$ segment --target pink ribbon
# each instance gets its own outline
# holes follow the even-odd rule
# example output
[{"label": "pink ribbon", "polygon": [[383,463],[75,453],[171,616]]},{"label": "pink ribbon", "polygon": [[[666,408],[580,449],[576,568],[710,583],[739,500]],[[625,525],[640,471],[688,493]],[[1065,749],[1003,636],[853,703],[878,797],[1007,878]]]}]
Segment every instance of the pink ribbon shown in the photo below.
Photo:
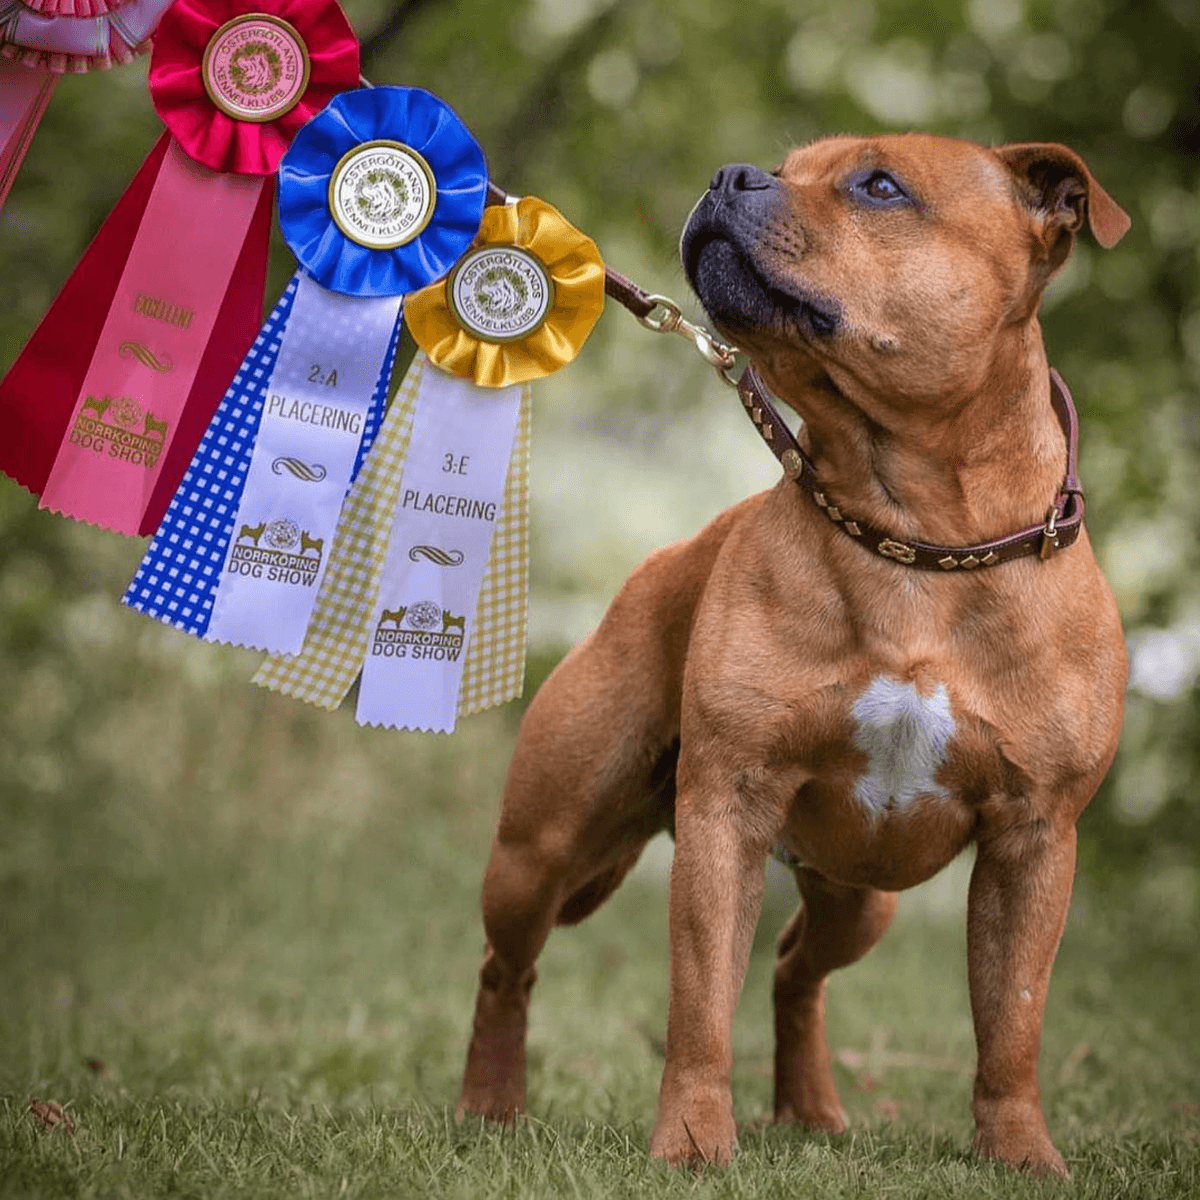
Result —
[{"label": "pink ribbon", "polygon": [[91,12],[69,11],[67,6],[52,0],[39,4],[24,0],[0,0],[0,56],[18,60],[27,66],[59,73],[79,73],[128,63],[148,47],[150,35],[172,0],[115,0],[105,5],[83,3]]},{"label": "pink ribbon", "polygon": [[[172,139],[167,149],[89,366],[79,390],[80,404],[42,492],[41,507],[127,534],[137,534],[165,462],[165,451],[175,436],[264,186],[263,178],[215,173],[193,162]],[[179,214],[203,212],[205,218],[180,227]],[[174,270],[164,273],[162,263],[171,262]]]},{"label": "pink ribbon", "polygon": [[128,62],[149,45],[149,36],[171,0],[0,0],[0,205],[1,209],[61,73],[78,73]]},{"label": "pink ribbon", "polygon": [[72,0],[23,0],[27,7],[51,16],[60,16],[82,18],[102,16],[120,6],[128,0]]},{"label": "pink ribbon", "polygon": [[[161,202],[178,184],[176,169],[223,182],[231,181],[188,161],[165,133],[147,158],[0,386],[0,469],[36,495],[53,486],[57,509],[91,520],[78,511],[80,476],[66,452],[98,458],[95,439],[118,449],[101,477],[96,461],[90,462],[91,494],[105,526],[148,535],[156,529],[220,397],[244,357],[259,327],[274,188],[255,177],[234,180],[235,200],[221,184],[201,194],[236,209],[247,202],[244,189],[251,187],[257,203],[244,236],[231,239],[236,261],[226,287],[210,304],[194,299],[193,284],[185,278],[193,264],[209,275],[207,265],[197,261],[192,229],[168,248],[190,268],[178,274],[188,299],[177,302],[174,290],[153,285],[139,306],[135,288],[147,265],[130,262],[133,247],[145,229],[142,219],[156,191]],[[216,309],[216,324],[188,386],[181,386],[179,362],[193,364],[195,337],[202,307],[205,319]],[[147,412],[156,424],[163,421],[161,387],[170,378],[185,399],[175,402],[166,433],[144,420]],[[105,493],[111,487],[126,492],[119,514]],[[144,415],[137,420],[120,400],[135,400]],[[85,380],[97,381],[101,390],[89,393],[83,390]],[[154,465],[131,461],[135,450]],[[90,422],[117,426],[111,435]],[[139,522],[133,522],[138,504],[145,505]],[[131,447],[129,458],[120,459],[122,445]],[[164,169],[169,173],[162,192],[158,187]],[[120,291],[122,299],[113,307],[108,301]],[[72,446],[70,436],[78,428],[81,438]],[[171,372],[155,370],[170,360]]]}]

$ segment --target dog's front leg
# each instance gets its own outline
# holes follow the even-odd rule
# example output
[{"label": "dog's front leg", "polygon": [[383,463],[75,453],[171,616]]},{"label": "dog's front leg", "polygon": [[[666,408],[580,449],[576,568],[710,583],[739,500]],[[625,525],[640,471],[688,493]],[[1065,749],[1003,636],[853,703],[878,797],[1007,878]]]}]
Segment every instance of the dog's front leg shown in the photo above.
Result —
[{"label": "dog's front leg", "polygon": [[690,787],[679,791],[676,810],[676,844],[670,884],[670,984],[666,1060],[660,1093],[658,1118],[651,1145],[652,1154],[673,1164],[688,1162],[697,1165],[729,1162],[737,1142],[731,1095],[732,1046],[731,1028],[747,965],[754,929],[760,912],[767,851],[743,830],[731,788]]},{"label": "dog's front leg", "polygon": [[981,838],[969,892],[968,929],[969,983],[978,1050],[973,1106],[977,1129],[974,1149],[983,1156],[999,1159],[1012,1167],[1066,1178],[1070,1175],[1062,1157],[1051,1142],[1041,1106],[1037,1070],[1042,1020],[1051,970],[1066,919],[1075,870],[1076,832],[1072,821],[1055,822],[1053,818]]}]

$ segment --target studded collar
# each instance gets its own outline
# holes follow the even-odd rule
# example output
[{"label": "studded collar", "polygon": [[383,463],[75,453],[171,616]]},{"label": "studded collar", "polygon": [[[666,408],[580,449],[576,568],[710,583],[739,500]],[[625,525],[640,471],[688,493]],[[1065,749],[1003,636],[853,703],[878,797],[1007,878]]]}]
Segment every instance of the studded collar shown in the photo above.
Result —
[{"label": "studded collar", "polygon": [[992,541],[964,546],[943,546],[898,538],[841,510],[823,490],[815,468],[780,415],[752,365],[737,379],[738,392],[746,411],[766,443],[780,461],[786,473],[839,529],[872,553],[911,568],[945,572],[995,566],[1019,557],[1036,555],[1043,560],[1074,543],[1083,524],[1084,502],[1082,487],[1077,476],[1078,446],[1078,418],[1070,392],[1056,370],[1050,369],[1051,401],[1067,441],[1066,471],[1063,482],[1044,522]]}]

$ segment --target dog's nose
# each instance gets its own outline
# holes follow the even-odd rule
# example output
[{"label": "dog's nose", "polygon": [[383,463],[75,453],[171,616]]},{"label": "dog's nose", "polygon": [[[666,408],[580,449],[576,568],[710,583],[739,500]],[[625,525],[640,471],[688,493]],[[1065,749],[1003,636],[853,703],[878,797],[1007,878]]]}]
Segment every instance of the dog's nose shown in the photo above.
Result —
[{"label": "dog's nose", "polygon": [[777,182],[773,176],[750,164],[736,163],[725,165],[716,172],[709,185],[709,190],[722,196],[731,198],[739,193],[772,189]]}]

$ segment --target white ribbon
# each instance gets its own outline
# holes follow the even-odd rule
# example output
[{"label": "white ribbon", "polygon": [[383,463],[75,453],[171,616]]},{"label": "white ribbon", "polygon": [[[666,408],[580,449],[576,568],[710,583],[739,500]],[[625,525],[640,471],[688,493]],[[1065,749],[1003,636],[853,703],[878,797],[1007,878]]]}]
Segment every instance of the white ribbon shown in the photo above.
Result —
[{"label": "white ribbon", "polygon": [[367,414],[402,303],[400,296],[370,298],[346,296],[327,291],[302,273],[266,396],[262,417],[234,527],[234,534],[218,586],[206,639],[291,655],[300,652],[362,437]]},{"label": "white ribbon", "polygon": [[428,365],[421,382],[412,437],[395,514],[359,690],[357,717],[358,723],[451,733],[454,727],[463,667],[495,523],[502,504],[522,394],[521,385],[500,389],[482,388]]}]

